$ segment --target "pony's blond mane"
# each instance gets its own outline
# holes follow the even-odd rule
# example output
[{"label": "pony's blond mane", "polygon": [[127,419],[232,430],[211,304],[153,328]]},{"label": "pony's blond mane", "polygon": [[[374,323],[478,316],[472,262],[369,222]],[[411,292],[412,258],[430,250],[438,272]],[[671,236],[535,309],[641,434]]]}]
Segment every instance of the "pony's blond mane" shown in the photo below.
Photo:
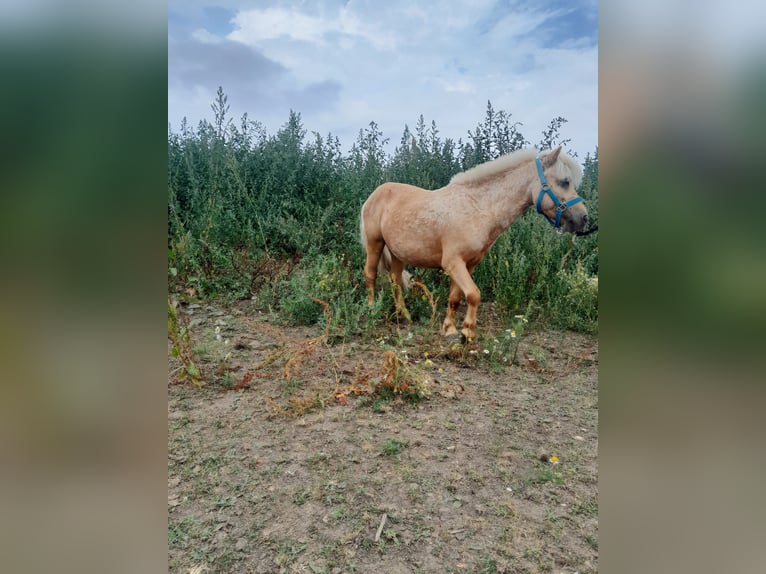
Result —
[{"label": "pony's blond mane", "polygon": [[[451,178],[450,183],[468,183],[483,180],[515,168],[526,162],[534,159],[539,154],[542,158],[552,150],[539,151],[532,148],[512,152],[496,159],[476,166],[463,172],[456,174]],[[562,151],[559,155],[558,160],[553,167],[554,175],[559,179],[569,178],[575,188],[579,187],[582,179],[582,172],[578,163]]]}]

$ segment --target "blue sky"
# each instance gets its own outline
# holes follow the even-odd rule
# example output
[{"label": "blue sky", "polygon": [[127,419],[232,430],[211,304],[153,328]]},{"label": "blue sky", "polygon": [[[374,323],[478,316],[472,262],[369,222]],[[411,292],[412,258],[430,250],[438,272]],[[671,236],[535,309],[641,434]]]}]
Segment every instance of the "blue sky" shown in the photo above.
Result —
[{"label": "blue sky", "polygon": [[520,2],[509,0],[391,0],[257,1],[223,0],[168,0],[168,116],[175,130],[185,115],[193,126],[202,118],[213,119],[210,106],[219,85],[224,87],[235,120],[245,112],[273,134],[287,119],[290,108],[301,113],[306,130],[337,134],[345,151],[351,147],[359,130],[374,120],[390,141],[390,152],[399,141],[406,122],[413,129],[420,114],[436,123],[442,137],[463,138],[483,119],[488,99],[496,110],[511,112],[513,121],[522,122],[521,131],[534,145],[552,117],[563,116],[569,120],[561,130],[581,159],[597,147],[598,62],[597,5],[595,0]]}]

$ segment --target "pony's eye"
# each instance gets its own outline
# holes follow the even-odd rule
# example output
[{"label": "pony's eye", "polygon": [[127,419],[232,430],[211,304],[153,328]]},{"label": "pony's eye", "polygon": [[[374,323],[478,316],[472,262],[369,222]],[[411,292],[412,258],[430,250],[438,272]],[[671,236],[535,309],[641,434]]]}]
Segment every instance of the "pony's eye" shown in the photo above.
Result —
[{"label": "pony's eye", "polygon": [[570,183],[569,179],[562,179],[564,180],[559,180],[559,185],[564,188],[568,188]]}]

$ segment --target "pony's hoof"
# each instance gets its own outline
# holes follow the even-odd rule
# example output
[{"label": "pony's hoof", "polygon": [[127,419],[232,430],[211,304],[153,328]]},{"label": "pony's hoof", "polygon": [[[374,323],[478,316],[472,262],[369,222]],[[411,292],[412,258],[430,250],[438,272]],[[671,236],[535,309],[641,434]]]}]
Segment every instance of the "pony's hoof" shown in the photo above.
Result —
[{"label": "pony's hoof", "polygon": [[445,340],[451,345],[461,344],[459,345],[465,344],[467,340],[465,336],[461,333],[454,333],[456,334],[447,335]]}]

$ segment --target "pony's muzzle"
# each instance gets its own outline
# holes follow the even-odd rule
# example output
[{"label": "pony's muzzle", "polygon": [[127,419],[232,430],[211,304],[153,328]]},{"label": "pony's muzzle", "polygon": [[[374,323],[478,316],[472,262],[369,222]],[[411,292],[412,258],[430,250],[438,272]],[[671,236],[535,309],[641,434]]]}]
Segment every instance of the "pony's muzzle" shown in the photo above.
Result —
[{"label": "pony's muzzle", "polygon": [[564,229],[565,231],[574,232],[580,232],[584,231],[589,227],[590,221],[587,212],[576,210],[570,208],[563,213],[562,222],[566,222]]},{"label": "pony's muzzle", "polygon": [[587,213],[578,214],[574,215],[575,227],[577,231],[584,231],[589,227],[590,221],[589,217]]}]

